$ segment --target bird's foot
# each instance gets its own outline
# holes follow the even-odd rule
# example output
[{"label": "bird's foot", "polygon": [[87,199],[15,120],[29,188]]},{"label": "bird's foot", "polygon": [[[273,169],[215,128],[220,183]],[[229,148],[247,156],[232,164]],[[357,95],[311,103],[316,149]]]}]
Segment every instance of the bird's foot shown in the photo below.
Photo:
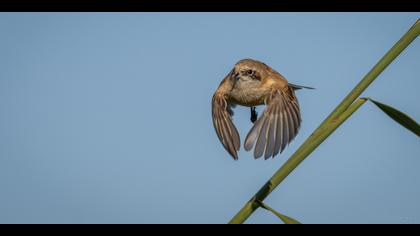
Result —
[{"label": "bird's foot", "polygon": [[252,123],[256,123],[254,122],[256,121],[258,117],[258,113],[256,111],[256,107],[251,107],[251,117],[250,119]]}]

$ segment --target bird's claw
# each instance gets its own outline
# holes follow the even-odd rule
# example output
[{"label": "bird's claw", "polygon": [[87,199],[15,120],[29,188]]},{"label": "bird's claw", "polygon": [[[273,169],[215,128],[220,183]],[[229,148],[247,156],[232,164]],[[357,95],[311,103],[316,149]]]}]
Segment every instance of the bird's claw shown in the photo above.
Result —
[{"label": "bird's claw", "polygon": [[256,111],[256,107],[251,107],[251,117],[250,119],[252,123],[255,123],[256,119],[257,121],[258,113]]}]

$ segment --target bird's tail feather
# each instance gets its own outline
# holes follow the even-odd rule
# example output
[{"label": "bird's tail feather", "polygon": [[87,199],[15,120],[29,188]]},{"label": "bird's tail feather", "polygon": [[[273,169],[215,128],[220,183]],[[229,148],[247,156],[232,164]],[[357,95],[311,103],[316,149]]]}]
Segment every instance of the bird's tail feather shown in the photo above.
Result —
[{"label": "bird's tail feather", "polygon": [[295,90],[302,89],[302,88],[309,89],[316,89],[312,87],[298,85],[289,83],[287,84]]}]

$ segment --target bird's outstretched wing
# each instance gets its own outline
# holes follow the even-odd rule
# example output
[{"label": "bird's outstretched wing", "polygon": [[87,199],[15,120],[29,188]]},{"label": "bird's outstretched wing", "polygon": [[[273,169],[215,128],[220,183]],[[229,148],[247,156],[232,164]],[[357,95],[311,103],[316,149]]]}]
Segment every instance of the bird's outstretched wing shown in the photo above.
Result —
[{"label": "bird's outstretched wing", "polygon": [[231,109],[232,105],[228,103],[223,93],[216,92],[213,97],[212,102],[212,110],[213,124],[219,139],[222,143],[225,149],[229,152],[232,157],[236,160],[238,159],[237,152],[240,148],[240,138],[237,130],[232,121],[232,117],[233,113]]},{"label": "bird's outstretched wing", "polygon": [[270,94],[266,98],[266,103],[267,107],[251,129],[246,137],[244,147],[246,151],[251,150],[256,142],[254,152],[254,158],[259,158],[264,154],[265,159],[267,159],[271,156],[273,157],[282,152],[288,143],[292,141],[297,134],[300,126],[301,120],[299,105],[296,96],[294,95],[293,88],[288,86],[281,88],[273,89]]}]

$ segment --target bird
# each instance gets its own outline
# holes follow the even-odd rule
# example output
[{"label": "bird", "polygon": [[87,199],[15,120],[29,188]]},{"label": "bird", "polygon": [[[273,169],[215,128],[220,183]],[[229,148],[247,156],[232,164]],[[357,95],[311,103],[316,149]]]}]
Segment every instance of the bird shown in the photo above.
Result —
[{"label": "bird", "polygon": [[[294,91],[302,88],[313,89],[312,87],[303,86],[290,83],[281,74],[262,62],[257,60],[247,58],[239,61],[235,64],[233,68],[220,83],[212,98],[212,114],[213,126],[220,141],[226,150],[234,160],[238,160],[238,152],[241,146],[240,137],[232,118],[234,114],[233,110],[237,105],[250,107],[251,115],[250,119],[253,124],[246,137],[244,143],[244,150],[249,151],[255,146],[253,154],[255,159],[262,157],[266,160],[270,157],[274,158],[277,154],[282,153],[285,148],[296,136],[299,130],[301,123],[301,115],[298,100]],[[259,118],[256,110],[256,106],[267,105]]]}]

